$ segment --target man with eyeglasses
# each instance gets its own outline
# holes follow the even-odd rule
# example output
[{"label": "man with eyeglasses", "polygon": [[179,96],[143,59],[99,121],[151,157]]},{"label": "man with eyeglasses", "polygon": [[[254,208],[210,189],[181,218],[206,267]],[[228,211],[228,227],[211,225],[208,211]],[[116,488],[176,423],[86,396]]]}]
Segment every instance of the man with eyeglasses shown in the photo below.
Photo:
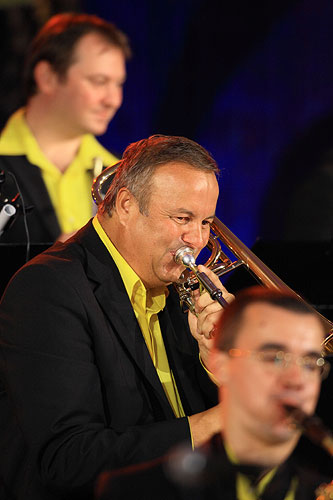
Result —
[{"label": "man with eyeglasses", "polygon": [[[295,450],[301,436],[301,431],[294,423],[291,408],[310,416],[314,413],[320,391],[321,381],[328,374],[329,365],[322,355],[322,345],[325,333],[319,318],[308,305],[292,295],[258,287],[253,287],[240,293],[224,312],[207,365],[219,387],[222,433],[217,434],[201,448],[193,451],[179,449],[158,461],[138,470],[131,470],[131,487],[135,487],[136,498],[153,499],[156,484],[163,493],[159,498],[174,499],[273,500],[296,500],[315,499],[318,495],[320,485],[333,479],[333,470],[330,478],[311,465],[311,470],[307,470],[306,461],[302,461]],[[103,476],[100,485],[103,492],[99,498],[104,500],[125,498],[128,481],[128,470]]]}]

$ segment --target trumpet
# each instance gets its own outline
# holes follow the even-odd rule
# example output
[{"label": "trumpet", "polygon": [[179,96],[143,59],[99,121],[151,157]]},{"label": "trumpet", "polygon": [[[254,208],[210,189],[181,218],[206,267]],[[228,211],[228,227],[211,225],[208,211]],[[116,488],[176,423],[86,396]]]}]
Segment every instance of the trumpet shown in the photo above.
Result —
[{"label": "trumpet", "polygon": [[[207,246],[211,253],[205,265],[211,269],[219,278],[241,266],[246,268],[262,286],[288,292],[297,296],[299,300],[304,301],[299,295],[286,284],[267,266],[235,235],[215,216],[212,226]],[[222,306],[226,306],[226,302],[223,298],[221,292],[208,278],[205,274],[198,271],[192,249],[188,247],[182,247],[176,252],[175,261],[183,264],[187,269],[182,274],[178,282],[174,284],[179,295],[181,304],[185,304],[191,311],[195,308],[192,298],[192,293],[200,284],[208,291],[213,299],[218,301]],[[119,163],[105,169],[94,179],[92,187],[92,196],[97,206],[102,202],[119,164]],[[333,323],[313,308],[313,312],[319,317],[325,329],[327,335],[323,343],[323,349],[325,354],[333,353]],[[234,256],[236,260],[231,260],[222,249],[221,242]]]}]

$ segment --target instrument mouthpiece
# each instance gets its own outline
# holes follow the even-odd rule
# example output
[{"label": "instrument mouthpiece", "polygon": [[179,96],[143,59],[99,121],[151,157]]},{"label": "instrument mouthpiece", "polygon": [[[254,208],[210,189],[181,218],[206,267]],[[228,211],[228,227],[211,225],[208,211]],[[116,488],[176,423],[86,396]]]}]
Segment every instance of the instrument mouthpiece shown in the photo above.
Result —
[{"label": "instrument mouthpiece", "polygon": [[178,249],[175,254],[174,258],[175,262],[179,264],[183,264],[184,266],[192,268],[192,267],[196,265],[194,254],[194,250],[191,248],[186,246]]}]

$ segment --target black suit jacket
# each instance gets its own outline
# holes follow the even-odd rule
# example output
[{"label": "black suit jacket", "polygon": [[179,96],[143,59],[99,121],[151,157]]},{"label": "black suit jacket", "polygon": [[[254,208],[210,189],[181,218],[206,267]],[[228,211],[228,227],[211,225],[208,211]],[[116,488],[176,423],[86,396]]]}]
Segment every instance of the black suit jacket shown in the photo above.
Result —
[{"label": "black suit jacket", "polygon": [[[92,498],[92,488],[98,473],[103,470],[152,459],[161,455],[173,445],[183,440],[191,441],[187,418],[175,419],[153,365],[118,270],[90,222],[66,244],[58,243],[26,265],[14,277],[4,295],[0,308],[1,355],[0,432],[0,468],[4,493],[2,498],[33,500]],[[171,288],[166,307],[159,315],[165,345],[186,414],[190,415],[206,409],[216,403],[216,389],[199,363],[197,344],[189,333],[186,316],[180,310],[178,297]]]},{"label": "black suit jacket", "polygon": [[[96,490],[96,500],[125,500],[132,498],[139,500],[203,500],[237,500],[236,479],[239,472],[246,475],[255,488],[264,470],[261,466],[233,465],[228,458],[220,435],[215,435],[210,441],[193,452],[190,448],[183,446],[178,446],[170,453],[154,461],[109,472],[102,473],[97,483]],[[298,456],[295,452],[288,460],[279,466],[273,478],[268,484],[260,497],[261,500],[284,500],[292,484],[293,480],[297,478],[297,485],[295,493],[295,500],[315,500],[317,496],[315,492],[319,485],[329,483],[332,478],[300,465]]]}]

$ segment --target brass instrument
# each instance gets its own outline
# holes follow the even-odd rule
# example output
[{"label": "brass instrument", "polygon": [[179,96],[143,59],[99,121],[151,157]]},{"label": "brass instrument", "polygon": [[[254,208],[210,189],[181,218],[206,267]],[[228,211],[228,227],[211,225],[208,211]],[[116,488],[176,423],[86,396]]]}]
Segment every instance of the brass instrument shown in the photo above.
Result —
[{"label": "brass instrument", "polygon": [[119,162],[114,165],[112,165],[103,170],[93,181],[92,189],[91,194],[92,192],[92,197],[97,206],[102,202],[109,187],[111,183],[116,170],[121,162]]},{"label": "brass instrument", "polygon": [[331,432],[324,424],[318,416],[314,415],[309,415],[299,408],[286,405],[285,409],[292,419],[294,424],[315,444],[320,446],[333,458],[333,436]]},{"label": "brass instrument", "polygon": [[[287,291],[294,294],[301,300],[304,300],[289,287],[248,248],[216,217],[211,226],[211,232],[207,246],[212,253],[205,264],[208,267],[219,277],[241,266],[245,266],[247,270],[251,273],[260,284],[269,288],[274,288],[283,291]],[[176,262],[182,262],[185,266],[191,268],[184,271],[175,286],[179,294],[181,303],[185,303],[190,309],[193,309],[192,293],[193,289],[197,288],[199,282],[208,290],[210,294],[220,295],[218,290],[213,284],[214,290],[207,288],[198,275],[193,254],[191,259],[191,249],[187,247],[182,247],[175,256]],[[92,188],[92,197],[98,206],[103,200],[109,186],[112,181],[112,177],[118,167],[119,163],[106,169],[94,180]],[[313,308],[313,311],[319,316],[327,331],[327,336],[322,344],[326,354],[333,353],[333,323],[323,316]],[[222,250],[220,242],[222,242],[233,254],[237,259],[232,262]]]}]

